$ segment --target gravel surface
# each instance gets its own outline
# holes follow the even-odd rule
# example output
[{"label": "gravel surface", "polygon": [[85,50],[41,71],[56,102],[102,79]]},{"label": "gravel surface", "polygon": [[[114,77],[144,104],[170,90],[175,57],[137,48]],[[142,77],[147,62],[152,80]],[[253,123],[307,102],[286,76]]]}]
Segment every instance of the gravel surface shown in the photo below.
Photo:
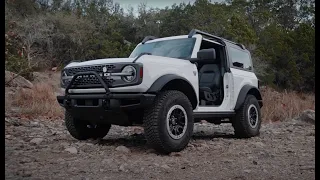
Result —
[{"label": "gravel surface", "polygon": [[296,120],[262,125],[260,136],[248,139],[237,139],[233,137],[233,129],[230,124],[214,125],[207,123],[195,124],[194,135],[188,146],[184,151],[162,156],[147,146],[141,127],[125,127],[113,126],[107,136],[101,140],[77,141],[70,136],[61,120],[24,120],[5,117],[5,179],[66,179],[85,180],[90,179],[94,180],[103,179],[121,180],[136,179],[215,179],[219,180],[236,179],[306,179],[310,180],[315,179],[315,125]]}]

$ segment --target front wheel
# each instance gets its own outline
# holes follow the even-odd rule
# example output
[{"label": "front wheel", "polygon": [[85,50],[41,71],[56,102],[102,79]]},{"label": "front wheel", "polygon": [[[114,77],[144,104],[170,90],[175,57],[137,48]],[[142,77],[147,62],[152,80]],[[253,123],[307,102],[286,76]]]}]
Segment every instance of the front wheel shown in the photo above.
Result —
[{"label": "front wheel", "polygon": [[153,148],[162,153],[178,152],[184,149],[187,145],[192,135],[193,131],[193,111],[192,106],[188,98],[181,92],[172,90],[163,92],[157,96],[152,107],[151,107],[145,111],[143,123],[144,124],[145,134],[147,141]]},{"label": "front wheel", "polygon": [[91,124],[83,120],[77,119],[72,116],[67,110],[65,113],[65,124],[68,130],[72,137],[79,140],[86,140],[91,138],[94,139],[102,138],[105,136],[106,136],[110,129],[111,125],[109,124]]},{"label": "front wheel", "polygon": [[243,104],[236,113],[236,115],[232,120],[232,124],[234,128],[236,136],[242,138],[247,138],[259,135],[259,133],[261,125],[261,113],[259,104],[255,96],[251,95],[247,95],[247,96]]}]

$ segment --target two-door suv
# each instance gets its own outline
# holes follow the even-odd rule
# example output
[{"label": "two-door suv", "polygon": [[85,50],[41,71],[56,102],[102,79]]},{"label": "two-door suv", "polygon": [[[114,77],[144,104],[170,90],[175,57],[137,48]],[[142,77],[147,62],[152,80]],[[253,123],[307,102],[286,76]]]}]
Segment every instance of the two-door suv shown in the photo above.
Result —
[{"label": "two-door suv", "polygon": [[187,145],[193,133],[194,123],[203,120],[216,124],[225,123],[232,123],[237,137],[250,137],[258,135],[260,131],[262,99],[259,89],[259,82],[254,72],[251,56],[249,51],[242,45],[205,32],[194,29],[187,35],[158,38],[151,36],[147,36],[136,47],[128,58],[118,58],[100,59],[81,62],[71,62],[61,71],[61,84],[64,89],[64,96],[57,96],[57,100],[65,109],[65,123],[68,130],[73,137],[79,140],[85,140],[91,138],[102,138],[107,135],[111,125],[129,126],[134,125],[142,125],[144,129],[144,134],[149,144],[159,152],[166,153],[183,150]]}]

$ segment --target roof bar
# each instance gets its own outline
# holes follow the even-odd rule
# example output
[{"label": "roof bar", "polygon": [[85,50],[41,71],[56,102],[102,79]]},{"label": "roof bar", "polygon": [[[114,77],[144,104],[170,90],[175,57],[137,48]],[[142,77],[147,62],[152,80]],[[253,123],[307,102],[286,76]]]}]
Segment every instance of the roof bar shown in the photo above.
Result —
[{"label": "roof bar", "polygon": [[151,40],[157,39],[157,37],[153,36],[147,36],[143,39],[142,44],[143,44],[148,41]]},{"label": "roof bar", "polygon": [[219,42],[223,42],[224,45],[225,43],[226,42],[231,43],[239,46],[243,49],[245,49],[245,46],[239,43],[236,43],[226,39],[210,34],[206,32],[201,31],[196,29],[192,29],[188,35],[188,38],[190,38],[194,35],[196,34],[200,34],[205,36],[210,37],[219,41]]},{"label": "roof bar", "polygon": [[198,34],[204,35],[215,39],[221,40],[222,38],[219,37],[205,32],[201,31],[197,29],[193,29],[189,32],[188,37],[189,38],[191,38],[193,35]]}]

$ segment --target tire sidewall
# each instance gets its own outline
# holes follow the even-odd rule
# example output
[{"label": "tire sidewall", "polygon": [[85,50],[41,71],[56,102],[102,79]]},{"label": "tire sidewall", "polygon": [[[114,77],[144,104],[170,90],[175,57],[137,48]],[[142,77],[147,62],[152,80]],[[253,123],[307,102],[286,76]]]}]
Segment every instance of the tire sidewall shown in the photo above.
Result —
[{"label": "tire sidewall", "polygon": [[[178,98],[174,98],[168,97],[161,108],[158,119],[159,129],[159,131],[162,136],[164,141],[162,142],[166,142],[168,146],[169,146],[174,149],[181,149],[185,147],[189,141],[190,138],[193,132],[193,112],[192,107],[189,101],[185,95],[181,93],[181,95],[185,96],[185,98],[179,98],[182,96],[177,96]],[[171,107],[175,106],[173,105],[179,105],[183,107],[186,112],[188,120],[187,121],[187,128],[185,134],[179,139],[173,139],[169,134],[167,127],[167,115]]]}]

